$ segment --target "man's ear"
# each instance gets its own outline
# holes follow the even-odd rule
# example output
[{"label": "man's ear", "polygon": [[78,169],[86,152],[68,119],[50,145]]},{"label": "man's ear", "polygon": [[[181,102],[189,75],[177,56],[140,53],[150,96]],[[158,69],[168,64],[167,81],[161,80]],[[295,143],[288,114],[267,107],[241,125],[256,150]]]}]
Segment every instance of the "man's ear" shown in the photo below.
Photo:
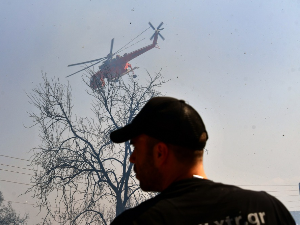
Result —
[{"label": "man's ear", "polygon": [[165,164],[167,160],[169,155],[169,151],[170,151],[168,147],[165,143],[161,142],[159,142],[154,146],[153,151],[154,163],[156,167],[160,167],[161,165]]}]

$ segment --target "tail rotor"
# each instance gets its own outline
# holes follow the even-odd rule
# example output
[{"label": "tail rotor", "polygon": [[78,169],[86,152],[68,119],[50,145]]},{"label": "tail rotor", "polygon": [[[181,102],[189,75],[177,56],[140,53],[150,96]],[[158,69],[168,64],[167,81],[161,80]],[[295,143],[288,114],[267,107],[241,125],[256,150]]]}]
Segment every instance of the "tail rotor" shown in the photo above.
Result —
[{"label": "tail rotor", "polygon": [[165,28],[161,28],[161,27],[163,24],[163,23],[162,21],[156,29],[155,29],[153,25],[149,22],[150,27],[156,32],[151,36],[150,40],[152,40],[156,34],[162,38],[164,41],[165,39],[160,33],[160,31],[164,29]]}]

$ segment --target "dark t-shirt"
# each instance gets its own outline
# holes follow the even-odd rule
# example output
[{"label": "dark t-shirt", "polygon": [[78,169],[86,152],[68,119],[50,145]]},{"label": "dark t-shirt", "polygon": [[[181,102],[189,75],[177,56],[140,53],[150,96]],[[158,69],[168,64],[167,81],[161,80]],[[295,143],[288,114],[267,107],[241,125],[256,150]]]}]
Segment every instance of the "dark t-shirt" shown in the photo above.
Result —
[{"label": "dark t-shirt", "polygon": [[112,225],[124,224],[147,225],[159,224],[182,225],[252,225],[250,224],[261,225],[265,224],[272,225],[295,225],[295,222],[291,215],[282,203],[278,200],[265,192],[260,192],[245,190],[235,186],[218,183],[204,179],[192,178],[175,182],[157,196],[144,202],[137,207],[127,210],[118,216],[112,223]]}]

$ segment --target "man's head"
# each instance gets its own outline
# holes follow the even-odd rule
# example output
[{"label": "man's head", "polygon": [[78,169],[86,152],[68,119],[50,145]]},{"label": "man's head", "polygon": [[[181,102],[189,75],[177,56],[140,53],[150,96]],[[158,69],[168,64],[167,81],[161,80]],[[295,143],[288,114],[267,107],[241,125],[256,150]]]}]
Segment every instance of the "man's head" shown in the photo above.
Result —
[{"label": "man's head", "polygon": [[189,105],[182,100],[169,97],[153,97],[147,103],[136,116],[131,123],[111,133],[110,137],[113,142],[120,143],[130,140],[135,148],[129,160],[135,164],[135,171],[140,182],[142,190],[153,190],[158,191],[158,188],[153,187],[153,182],[159,182],[159,177],[165,176],[163,173],[167,171],[176,172],[176,168],[182,163],[186,168],[190,168],[195,164],[197,160],[202,160],[202,155],[208,136],[203,122],[199,114]]},{"label": "man's head", "polygon": [[192,150],[202,150],[205,146],[208,137],[205,126],[199,114],[189,105],[184,101],[169,97],[154,97],[148,101],[146,105],[142,109],[136,116],[131,123],[111,133],[110,137],[113,142],[120,143],[127,141],[141,134],[145,134],[157,139],[166,143],[188,148]]}]

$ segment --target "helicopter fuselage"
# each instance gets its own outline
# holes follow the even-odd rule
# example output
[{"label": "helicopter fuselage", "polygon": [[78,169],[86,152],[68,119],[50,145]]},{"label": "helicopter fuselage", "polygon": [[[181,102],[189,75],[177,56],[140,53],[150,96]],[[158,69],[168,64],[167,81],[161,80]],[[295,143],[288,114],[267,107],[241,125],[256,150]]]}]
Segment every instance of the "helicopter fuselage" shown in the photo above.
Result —
[{"label": "helicopter fuselage", "polygon": [[104,62],[99,68],[100,70],[94,74],[91,78],[90,83],[90,87],[95,90],[95,89],[102,88],[106,85],[104,79],[107,79],[107,81],[116,81],[122,76],[128,73],[129,72],[133,71],[131,64],[129,64],[129,61],[150,50],[156,46],[158,37],[158,32],[156,32],[154,36],[154,38],[153,43],[130,53],[126,53],[122,56],[117,55],[116,58],[110,59]]}]

